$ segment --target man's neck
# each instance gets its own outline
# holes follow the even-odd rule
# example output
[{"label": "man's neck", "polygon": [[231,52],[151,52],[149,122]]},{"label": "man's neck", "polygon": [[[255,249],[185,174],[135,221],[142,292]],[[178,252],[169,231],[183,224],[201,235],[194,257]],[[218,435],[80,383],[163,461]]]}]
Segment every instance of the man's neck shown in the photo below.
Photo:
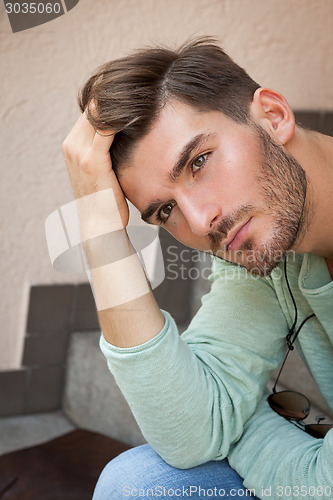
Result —
[{"label": "man's neck", "polygon": [[333,193],[333,138],[328,136],[296,127],[295,133],[292,140],[286,146],[287,150],[291,153],[304,169],[306,173],[308,181],[308,189],[307,200],[310,212],[309,225],[303,237],[296,245],[295,250],[298,253],[313,253],[321,256],[326,259],[332,277],[333,279],[333,205],[332,201]]},{"label": "man's neck", "polygon": [[333,280],[333,260],[326,259],[326,263],[332,280]]}]

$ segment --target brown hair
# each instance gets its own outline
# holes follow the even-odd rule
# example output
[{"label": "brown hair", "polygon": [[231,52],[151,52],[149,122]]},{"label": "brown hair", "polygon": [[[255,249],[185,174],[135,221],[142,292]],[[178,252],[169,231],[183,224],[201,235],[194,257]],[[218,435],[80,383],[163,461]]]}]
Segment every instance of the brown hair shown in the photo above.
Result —
[{"label": "brown hair", "polygon": [[[113,129],[117,131],[111,150],[111,157],[115,171],[129,157],[136,142],[148,133],[166,103],[173,98],[196,107],[203,111],[219,110],[236,121],[244,123],[248,121],[249,106],[255,91],[259,86],[246,72],[231,59],[213,39],[205,37],[186,43],[175,51],[164,48],[154,48],[141,50],[131,55],[107,63],[100,67],[81,89],[78,99],[82,113],[85,109],[92,126],[100,130]],[[89,103],[93,100],[96,108],[93,115],[89,110]]]}]

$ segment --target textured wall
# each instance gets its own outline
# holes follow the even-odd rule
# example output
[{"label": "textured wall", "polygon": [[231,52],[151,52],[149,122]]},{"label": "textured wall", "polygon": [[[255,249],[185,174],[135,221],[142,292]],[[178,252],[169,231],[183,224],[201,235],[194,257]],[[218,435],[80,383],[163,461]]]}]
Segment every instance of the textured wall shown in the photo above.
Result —
[{"label": "textured wall", "polygon": [[75,99],[77,88],[97,65],[140,46],[166,42],[176,45],[191,36],[207,34],[218,37],[227,51],[263,85],[275,88],[285,95],[294,109],[333,109],[332,64],[333,32],[332,28],[333,0],[80,0],[79,4],[67,14],[47,24],[13,35],[1,1],[0,8],[1,122],[1,234],[0,369],[20,366],[29,287],[33,284],[61,283],[83,281],[81,276],[59,274],[50,267],[44,235],[44,221],[49,213],[71,199],[71,192],[61,152],[61,142],[78,116]]}]

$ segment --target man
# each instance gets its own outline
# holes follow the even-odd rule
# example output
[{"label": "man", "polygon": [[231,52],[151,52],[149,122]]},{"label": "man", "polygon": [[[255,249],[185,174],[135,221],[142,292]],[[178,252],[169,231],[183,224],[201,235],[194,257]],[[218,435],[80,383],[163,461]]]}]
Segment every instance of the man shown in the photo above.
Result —
[{"label": "man", "polygon": [[[102,332],[101,347],[112,371],[150,445],[137,448],[119,457],[105,469],[96,487],[94,499],[134,496],[190,496],[194,498],[255,495],[260,498],[273,497],[333,498],[333,431],[328,431],[324,440],[313,438],[274,412],[266,401],[265,385],[272,371],[282,362],[288,332],[306,320],[298,337],[300,349],[327,402],[332,405],[333,345],[332,314],[333,284],[333,225],[331,198],[333,183],[333,139],[295,125],[293,111],[280,93],[259,86],[212,41],[205,38],[185,45],[175,52],[161,49],[145,50],[102,66],[84,87],[79,100],[83,113],[64,143],[63,148],[80,215],[82,237],[90,270]],[[128,209],[124,194],[140,211],[145,221],[162,225],[185,245],[217,255],[213,265],[212,288],[186,332],[180,337],[171,316],[158,308],[137,257],[127,237]],[[285,270],[283,261],[287,251],[292,251]],[[251,492],[243,490],[241,476]],[[296,307],[299,320],[294,326]]]}]

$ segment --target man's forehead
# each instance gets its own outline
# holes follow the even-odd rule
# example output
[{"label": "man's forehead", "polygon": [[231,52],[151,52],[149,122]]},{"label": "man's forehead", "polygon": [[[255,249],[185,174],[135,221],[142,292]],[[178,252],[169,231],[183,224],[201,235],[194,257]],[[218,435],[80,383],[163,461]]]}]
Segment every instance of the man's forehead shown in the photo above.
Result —
[{"label": "man's forehead", "polygon": [[189,141],[199,134],[205,134],[210,132],[209,128],[211,114],[223,114],[219,112],[204,112],[190,105],[177,101],[171,101],[164,106],[159,116],[155,121],[150,131],[144,137],[139,140],[135,146],[130,162],[131,166],[140,165],[144,162],[162,160],[174,162],[176,156]]}]

